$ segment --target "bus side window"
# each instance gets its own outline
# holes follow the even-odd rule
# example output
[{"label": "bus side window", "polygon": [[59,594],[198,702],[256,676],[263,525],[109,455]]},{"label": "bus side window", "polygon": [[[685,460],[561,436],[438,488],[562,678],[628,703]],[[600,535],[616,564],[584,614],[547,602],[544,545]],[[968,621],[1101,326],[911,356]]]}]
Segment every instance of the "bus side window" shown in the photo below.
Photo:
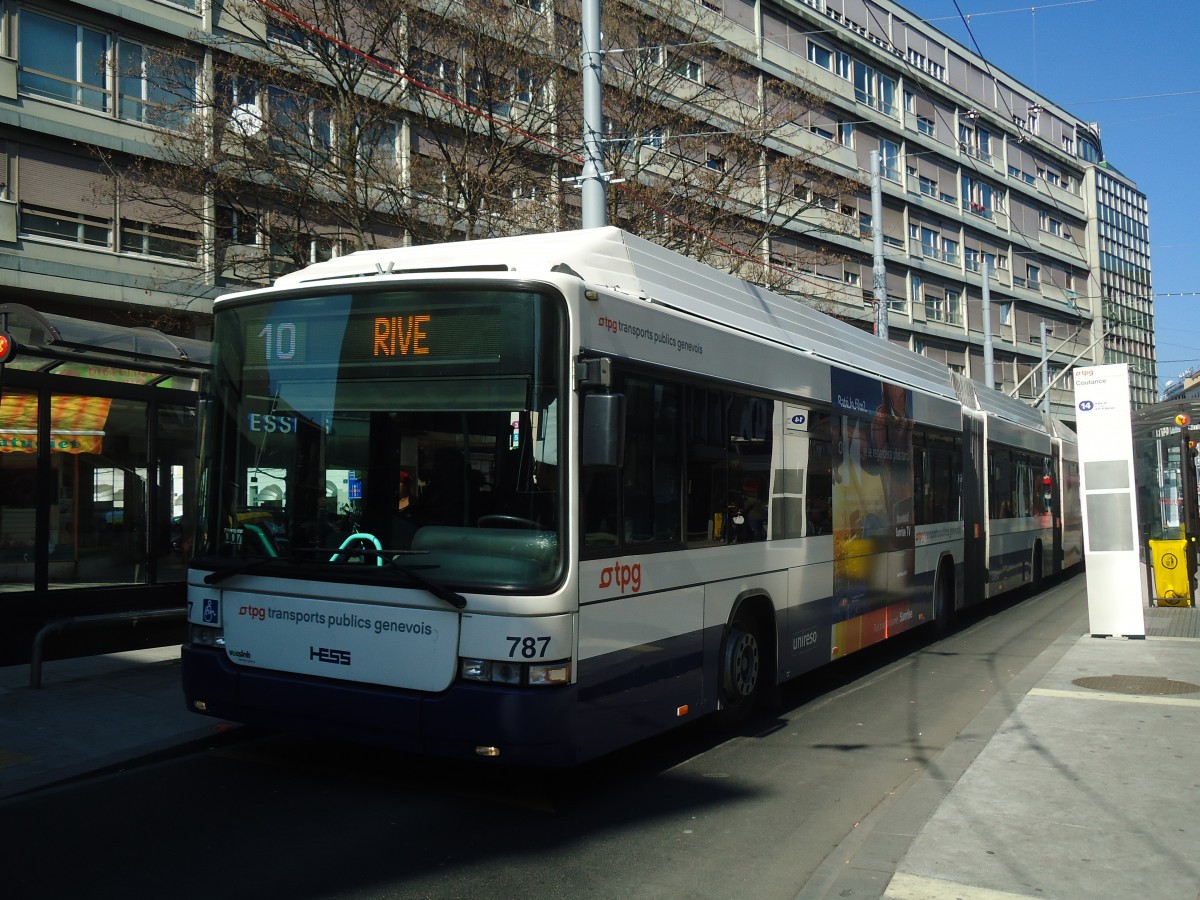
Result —
[{"label": "bus side window", "polygon": [[725,444],[726,438],[725,407],[721,393],[700,388],[693,388],[688,391],[685,444],[687,448],[686,523],[686,539],[689,546],[705,546],[721,541],[726,525],[725,498],[727,493]]},{"label": "bus side window", "polygon": [[625,380],[626,412],[626,446],[622,470],[623,504],[623,541],[634,543],[676,542],[680,537],[679,481],[681,477],[679,419],[679,388],[674,385],[631,377]]}]

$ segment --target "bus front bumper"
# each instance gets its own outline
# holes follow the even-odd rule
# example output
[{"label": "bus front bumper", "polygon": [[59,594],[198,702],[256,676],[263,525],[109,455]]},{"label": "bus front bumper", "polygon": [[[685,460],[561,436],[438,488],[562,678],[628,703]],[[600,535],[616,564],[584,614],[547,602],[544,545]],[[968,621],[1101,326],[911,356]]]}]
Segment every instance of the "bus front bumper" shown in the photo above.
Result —
[{"label": "bus front bumper", "polygon": [[554,767],[571,766],[581,762],[574,724],[577,707],[574,686],[517,689],[499,686],[456,683],[443,693],[431,694],[238,666],[219,648],[184,646],[181,652],[184,694],[189,710],[240,723],[392,747],[402,751],[454,758],[489,758],[502,763]]}]

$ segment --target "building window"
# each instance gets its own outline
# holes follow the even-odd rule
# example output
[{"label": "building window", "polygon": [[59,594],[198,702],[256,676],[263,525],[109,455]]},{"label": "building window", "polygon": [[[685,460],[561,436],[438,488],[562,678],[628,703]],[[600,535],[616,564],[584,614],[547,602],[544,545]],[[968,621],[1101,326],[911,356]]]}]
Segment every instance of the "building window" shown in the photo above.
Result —
[{"label": "building window", "polygon": [[24,9],[19,11],[19,90],[26,94],[61,101],[99,111],[109,112],[109,93],[106,87],[106,65],[108,57],[108,37],[105,33]]},{"label": "building window", "polygon": [[481,69],[473,69],[468,73],[466,101],[468,105],[476,107],[495,117],[507,118],[511,116],[513,91],[511,84],[507,79]]},{"label": "building window", "polygon": [[853,61],[849,54],[840,50],[835,52],[835,74],[847,81],[852,81]]},{"label": "building window", "polygon": [[328,110],[320,108],[311,98],[273,86],[268,88],[268,121],[271,131],[271,149],[277,152],[304,153],[314,158],[325,155],[333,147],[332,120]]},{"label": "building window", "polygon": [[194,109],[197,72],[196,60],[168,53],[162,50],[120,39],[118,43],[118,114],[124,119],[179,130],[187,124]]},{"label": "building window", "polygon": [[879,73],[878,79],[879,83],[879,111],[888,116],[897,117],[895,99],[898,83],[896,79]]},{"label": "building window", "polygon": [[726,158],[709,153],[706,156],[706,167],[711,170],[718,172],[724,172],[726,169]]},{"label": "building window", "polygon": [[667,60],[667,68],[675,74],[684,79],[698,84],[702,82],[702,70],[700,62],[670,53]]},{"label": "building window", "polygon": [[216,230],[218,241],[228,245],[253,246],[261,242],[258,217],[227,207],[217,207],[216,212]]},{"label": "building window", "polygon": [[894,182],[900,182],[899,155],[899,144],[881,137],[879,141],[880,165],[880,171],[882,176]]},{"label": "building window", "polygon": [[854,124],[849,122],[839,122],[838,127],[838,141],[842,146],[853,149],[854,145]]},{"label": "building window", "polygon": [[1087,162],[1094,163],[1100,162],[1101,156],[1099,148],[1095,142],[1087,138],[1081,136],[1077,138],[1077,145],[1080,158]]},{"label": "building window", "polygon": [[20,208],[20,230],[23,235],[54,239],[105,248],[111,247],[111,220],[98,217],[23,204]]},{"label": "building window", "polygon": [[808,58],[810,62],[825,69],[832,71],[833,69],[834,55],[832,50],[809,39],[808,46]]},{"label": "building window", "polygon": [[858,60],[853,60],[853,77],[856,100],[878,110],[886,116],[897,117],[897,112],[895,100],[898,87],[897,80],[880,72]]},{"label": "building window", "polygon": [[959,142],[960,150],[970,156],[990,163],[992,159],[990,147],[990,133],[982,128],[974,128],[966,124],[959,124]]},{"label": "building window", "polygon": [[702,69],[700,63],[677,54],[668,52],[661,46],[643,48],[639,53],[640,59],[651,65],[659,66],[689,81],[701,84],[702,78]]},{"label": "building window", "polygon": [[853,65],[855,92],[855,99],[859,102],[864,103],[873,108],[876,106],[876,93],[875,70],[860,61],[854,60]]},{"label": "building window", "polygon": [[935,136],[935,124],[933,119],[922,115],[915,115],[917,130],[921,133],[932,137]]},{"label": "building window", "polygon": [[959,326],[963,325],[963,315],[960,292],[959,291],[947,289],[946,294],[946,320],[947,324]]},{"label": "building window", "polygon": [[284,274],[313,263],[325,261],[343,255],[346,251],[342,241],[334,237],[325,235],[315,236],[284,230],[270,234],[270,249],[271,253],[270,270],[273,276]]},{"label": "building window", "polygon": [[458,67],[456,62],[450,59],[414,46],[410,48],[408,71],[426,86],[452,97],[458,96],[457,87]]},{"label": "building window", "polygon": [[940,258],[938,247],[939,237],[938,233],[932,229],[924,227],[920,227],[921,252],[924,257],[936,259]]},{"label": "building window", "polygon": [[195,232],[161,225],[122,219],[120,226],[120,252],[196,262],[198,254],[198,243]]},{"label": "building window", "polygon": [[962,180],[962,201],[963,209],[988,219],[992,219],[994,211],[1002,208],[1002,194],[985,182],[963,175]]},{"label": "building window", "polygon": [[962,326],[962,311],[960,295],[957,291],[946,289],[944,297],[927,293],[925,299],[926,320],[957,326]]},{"label": "building window", "polygon": [[521,69],[518,73],[516,98],[517,103],[538,109],[544,109],[547,105],[547,93],[545,85],[540,83],[539,79],[529,70]]}]

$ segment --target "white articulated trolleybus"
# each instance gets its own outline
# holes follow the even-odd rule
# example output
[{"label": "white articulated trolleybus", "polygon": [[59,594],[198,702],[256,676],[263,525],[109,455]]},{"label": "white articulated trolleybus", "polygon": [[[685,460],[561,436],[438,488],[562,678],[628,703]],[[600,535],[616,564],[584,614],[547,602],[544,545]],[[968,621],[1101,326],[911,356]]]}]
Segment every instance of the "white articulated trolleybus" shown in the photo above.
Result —
[{"label": "white articulated trolleybus", "polygon": [[414,751],[543,765],[572,765],[704,715],[738,719],[775,685],[851,653],[1082,560],[1074,437],[1018,401],[973,386],[934,362],[613,227],[585,231],[356,253],[283,277],[273,287],[226,296],[215,304],[214,372],[206,395],[196,551],[189,578],[189,640],[183,651],[186,702],[197,711],[228,719],[383,743]]}]

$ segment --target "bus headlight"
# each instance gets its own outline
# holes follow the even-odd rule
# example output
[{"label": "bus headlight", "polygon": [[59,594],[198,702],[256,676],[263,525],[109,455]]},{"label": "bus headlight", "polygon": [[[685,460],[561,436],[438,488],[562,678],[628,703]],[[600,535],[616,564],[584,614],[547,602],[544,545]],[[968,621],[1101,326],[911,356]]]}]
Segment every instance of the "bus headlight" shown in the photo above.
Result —
[{"label": "bus headlight", "polygon": [[533,685],[558,685],[569,684],[571,680],[571,661],[563,661],[552,664],[546,664],[530,665],[528,672],[528,684]]},{"label": "bus headlight", "polygon": [[225,643],[223,629],[197,625],[189,625],[189,640],[192,645],[199,646],[212,646],[223,647]]},{"label": "bus headlight", "polygon": [[462,680],[481,683],[540,686],[569,684],[571,679],[571,661],[562,661],[550,664],[528,664],[509,661],[499,661],[471,658],[460,658],[460,676]]}]

